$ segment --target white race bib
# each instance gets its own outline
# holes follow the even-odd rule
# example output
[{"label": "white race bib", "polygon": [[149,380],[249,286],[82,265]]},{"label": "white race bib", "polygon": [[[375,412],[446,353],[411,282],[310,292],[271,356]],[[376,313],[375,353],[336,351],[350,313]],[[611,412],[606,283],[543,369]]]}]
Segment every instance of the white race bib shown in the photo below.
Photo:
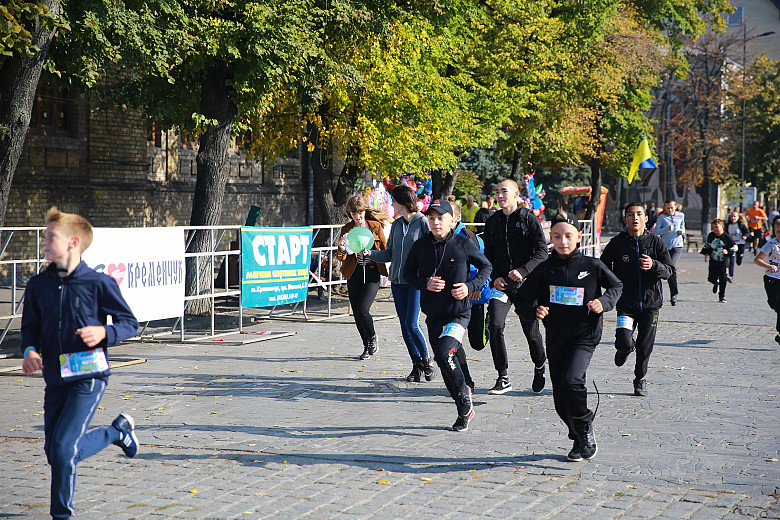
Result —
[{"label": "white race bib", "polygon": [[108,370],[109,366],[103,348],[99,348],[87,351],[63,354],[59,356],[61,376],[63,380],[95,374],[96,375]]},{"label": "white race bib", "polygon": [[634,320],[632,317],[625,315],[618,315],[616,328],[622,328],[626,329],[633,330]]},{"label": "white race bib", "polygon": [[554,303],[563,305],[578,306],[584,306],[584,298],[585,288],[579,287],[570,287],[550,285],[550,303]]},{"label": "white race bib", "polygon": [[462,342],[463,337],[466,330],[463,326],[457,323],[454,322],[446,324],[440,336],[440,338],[447,336],[454,338],[459,342]]}]

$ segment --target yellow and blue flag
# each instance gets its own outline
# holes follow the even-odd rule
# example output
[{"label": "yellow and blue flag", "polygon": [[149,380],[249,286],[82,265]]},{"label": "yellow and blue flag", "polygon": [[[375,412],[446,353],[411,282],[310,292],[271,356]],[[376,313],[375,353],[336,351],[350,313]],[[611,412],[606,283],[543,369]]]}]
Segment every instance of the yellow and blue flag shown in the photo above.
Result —
[{"label": "yellow and blue flag", "polygon": [[631,184],[639,168],[653,169],[658,167],[653,159],[650,150],[646,137],[643,137],[638,146],[634,154],[628,177],[628,183]]}]

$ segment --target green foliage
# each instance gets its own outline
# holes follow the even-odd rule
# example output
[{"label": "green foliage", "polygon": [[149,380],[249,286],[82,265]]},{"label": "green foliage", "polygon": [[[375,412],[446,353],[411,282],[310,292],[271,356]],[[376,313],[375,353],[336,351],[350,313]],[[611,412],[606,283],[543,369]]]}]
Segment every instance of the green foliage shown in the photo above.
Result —
[{"label": "green foliage", "polygon": [[[749,77],[756,89],[746,102],[747,141],[746,146],[745,169],[746,182],[750,182],[760,190],[773,193],[778,197],[778,184],[780,180],[780,62],[771,60],[762,55],[749,71]],[[739,171],[739,162],[735,160],[733,169]]]},{"label": "green foliage", "polygon": [[[474,172],[477,177],[483,186],[481,193],[486,194],[492,194],[495,186],[499,181],[510,176],[511,172],[511,166],[492,148],[472,148],[460,158],[459,168]],[[478,195],[475,191],[474,196]]]},{"label": "green foliage", "polygon": [[27,2],[20,0],[10,0],[0,6],[0,55],[11,56],[14,52],[23,53],[31,57],[41,50],[32,43],[34,26],[39,24],[50,30],[59,27],[67,29],[67,25],[52,14],[48,6],[40,2]]},{"label": "green foliage", "polygon": [[461,204],[465,204],[466,198],[468,195],[472,195],[478,201],[483,187],[483,183],[475,172],[470,170],[458,170],[458,175],[456,179],[452,193]]}]

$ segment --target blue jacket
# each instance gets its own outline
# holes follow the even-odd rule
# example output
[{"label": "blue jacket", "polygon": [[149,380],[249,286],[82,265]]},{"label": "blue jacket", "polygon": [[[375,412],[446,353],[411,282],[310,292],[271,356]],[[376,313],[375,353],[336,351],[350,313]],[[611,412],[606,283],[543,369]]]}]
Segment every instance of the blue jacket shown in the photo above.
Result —
[{"label": "blue jacket", "polygon": [[[60,374],[60,355],[100,348],[116,344],[137,334],[138,322],[122,296],[115,280],[106,274],[96,272],[82,261],[71,274],[60,278],[54,262],[44,271],[32,277],[28,283],[25,290],[21,329],[22,351],[33,345],[41,357],[44,366],[43,374],[47,387],[57,387],[63,384]],[[105,325],[106,337],[98,346],[89,348],[76,333],[77,329],[93,325]],[[106,370],[98,374],[93,374],[79,378],[107,377],[111,371]],[[112,324],[107,326],[107,316],[112,316]],[[78,381],[78,377],[67,382]]]},{"label": "blue jacket", "polygon": [[[479,236],[474,234],[472,231],[467,229],[462,222],[459,222],[455,228],[454,232],[473,240],[475,239],[480,251],[484,253],[484,242]],[[473,300],[469,300],[474,304],[484,304],[489,303],[492,292],[489,284],[491,280],[487,280],[481,288],[480,292],[481,292],[480,298]],[[474,265],[469,265],[470,269],[469,280],[473,279],[478,274],[478,270]]]}]

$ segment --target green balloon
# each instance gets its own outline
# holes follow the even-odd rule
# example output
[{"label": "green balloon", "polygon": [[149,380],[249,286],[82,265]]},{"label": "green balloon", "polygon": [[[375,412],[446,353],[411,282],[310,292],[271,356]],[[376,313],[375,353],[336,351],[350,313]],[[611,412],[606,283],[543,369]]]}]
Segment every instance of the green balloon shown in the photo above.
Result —
[{"label": "green balloon", "polygon": [[370,249],[374,241],[374,237],[372,233],[369,229],[362,227],[355,227],[347,233],[347,244],[350,250],[356,253],[366,249]]}]

